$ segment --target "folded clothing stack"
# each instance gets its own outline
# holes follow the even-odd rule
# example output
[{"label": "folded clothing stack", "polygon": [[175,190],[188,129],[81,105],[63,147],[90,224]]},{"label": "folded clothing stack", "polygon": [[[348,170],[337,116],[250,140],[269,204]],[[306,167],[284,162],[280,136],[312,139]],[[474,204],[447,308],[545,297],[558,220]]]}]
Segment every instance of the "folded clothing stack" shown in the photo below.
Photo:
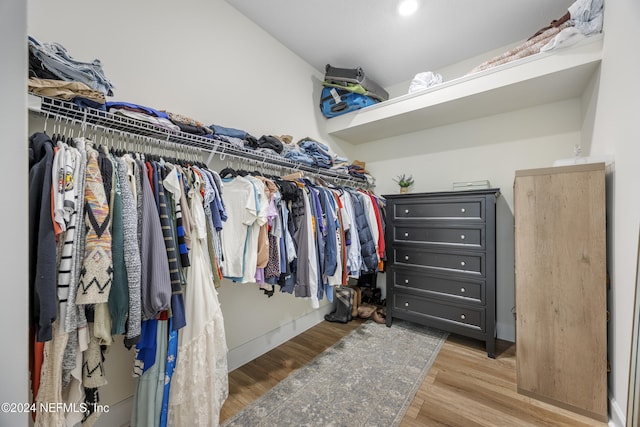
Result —
[{"label": "folded clothing stack", "polygon": [[90,62],[85,62],[76,60],[70,56],[65,48],[60,43],[42,43],[30,35],[28,38],[29,58],[29,76],[44,79],[54,79],[72,82],[78,82],[83,83],[92,89],[101,92],[106,96],[113,96],[113,85],[106,77],[99,59],[95,59]]},{"label": "folded clothing stack", "polygon": [[271,154],[280,155],[283,150],[283,142],[280,137],[269,135],[264,135],[257,139],[254,137],[246,137],[245,140],[248,147],[252,149],[257,150]]},{"label": "folded clothing stack", "polygon": [[331,168],[333,164],[333,159],[331,153],[326,145],[307,137],[306,137],[297,142],[298,144],[303,151],[314,159],[316,166],[324,168]]},{"label": "folded clothing stack", "polygon": [[179,114],[173,113],[166,111],[169,120],[174,124],[179,127],[180,131],[187,133],[202,136],[211,135],[215,132],[213,130],[202,123],[196,120],[186,116]]},{"label": "folded clothing stack", "polygon": [[315,166],[315,161],[313,157],[308,154],[296,143],[290,141],[283,144],[283,150],[282,155],[283,157],[292,161],[298,163],[310,166]]},{"label": "folded clothing stack", "polygon": [[107,102],[106,107],[109,112],[131,118],[142,121],[163,129],[173,131],[180,131],[179,127],[171,122],[166,112],[161,111],[142,105],[125,102]]},{"label": "folded clothing stack", "polygon": [[351,164],[348,167],[349,174],[355,177],[361,178],[363,179],[367,179],[368,172],[365,168],[366,163],[356,160]]},{"label": "folded clothing stack", "polygon": [[105,110],[105,104],[106,100],[103,93],[92,89],[84,83],[78,82],[71,82],[54,79],[43,79],[35,77],[28,78],[28,90],[32,93],[43,96],[71,101],[81,108],[89,107],[100,110]]}]

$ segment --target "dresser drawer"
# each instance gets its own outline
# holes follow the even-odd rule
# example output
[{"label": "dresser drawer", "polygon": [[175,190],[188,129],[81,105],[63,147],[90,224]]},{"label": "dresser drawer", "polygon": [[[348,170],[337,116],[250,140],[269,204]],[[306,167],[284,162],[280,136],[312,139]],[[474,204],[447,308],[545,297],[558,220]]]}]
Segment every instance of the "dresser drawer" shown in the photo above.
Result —
[{"label": "dresser drawer", "polygon": [[396,313],[400,316],[407,313],[414,314],[427,318],[443,320],[447,322],[452,322],[467,327],[481,330],[485,329],[485,308],[473,308],[460,305],[450,304],[419,297],[413,295],[400,292],[395,292],[393,298],[393,308],[394,316]]},{"label": "dresser drawer", "polygon": [[444,245],[459,246],[477,249],[484,249],[485,245],[484,226],[473,227],[432,225],[407,225],[403,224],[393,228],[393,240],[401,242],[412,242],[439,245]]},{"label": "dresser drawer", "polygon": [[392,283],[394,287],[394,291],[413,290],[424,293],[427,296],[443,298],[457,298],[461,301],[465,301],[469,303],[483,304],[485,299],[485,294],[484,290],[485,280],[463,280],[455,278],[449,278],[426,274],[422,274],[413,270],[398,268],[392,268],[386,273],[391,275]]},{"label": "dresser drawer", "polygon": [[476,199],[460,198],[459,200],[430,199],[406,200],[398,201],[394,204],[393,219],[451,219],[484,220],[484,208],[485,198],[480,198]]},{"label": "dresser drawer", "polygon": [[392,259],[395,264],[425,267],[432,269],[451,271],[468,274],[484,276],[485,271],[484,264],[484,260],[485,256],[484,252],[462,252],[458,253],[433,251],[415,247],[396,247],[392,247]]}]

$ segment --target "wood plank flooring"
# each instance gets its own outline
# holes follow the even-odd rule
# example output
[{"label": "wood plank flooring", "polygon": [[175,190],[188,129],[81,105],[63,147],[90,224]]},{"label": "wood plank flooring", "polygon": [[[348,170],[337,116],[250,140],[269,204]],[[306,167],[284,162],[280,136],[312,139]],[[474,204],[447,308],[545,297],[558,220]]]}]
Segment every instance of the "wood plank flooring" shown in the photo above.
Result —
[{"label": "wood plank flooring", "polygon": [[[497,359],[488,359],[482,342],[450,334],[402,420],[401,427],[448,426],[518,427],[561,426],[605,426],[608,425],[516,393],[515,344],[498,340]],[[292,372],[302,366],[360,325],[362,320],[356,319],[346,324],[323,322],[254,360],[229,373],[229,396],[221,411],[221,422],[232,416],[274,386]]]}]

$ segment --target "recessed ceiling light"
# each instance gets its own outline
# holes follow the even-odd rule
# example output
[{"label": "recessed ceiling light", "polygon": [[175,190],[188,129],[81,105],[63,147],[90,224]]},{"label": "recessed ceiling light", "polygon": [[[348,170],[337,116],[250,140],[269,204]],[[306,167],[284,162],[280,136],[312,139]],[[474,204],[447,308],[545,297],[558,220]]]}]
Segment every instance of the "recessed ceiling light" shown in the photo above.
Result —
[{"label": "recessed ceiling light", "polygon": [[399,15],[404,16],[409,16],[416,12],[418,8],[418,1],[416,0],[401,0],[398,5],[397,10]]}]

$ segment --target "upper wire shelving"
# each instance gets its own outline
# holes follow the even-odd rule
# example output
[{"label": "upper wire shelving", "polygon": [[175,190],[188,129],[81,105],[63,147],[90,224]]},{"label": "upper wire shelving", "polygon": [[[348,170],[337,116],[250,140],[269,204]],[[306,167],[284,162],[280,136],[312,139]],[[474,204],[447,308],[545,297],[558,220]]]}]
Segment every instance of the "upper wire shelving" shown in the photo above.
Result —
[{"label": "upper wire shelving", "polygon": [[301,171],[338,184],[360,187],[372,187],[366,179],[361,179],[339,171],[311,166],[290,160],[286,158],[237,146],[227,141],[208,138],[183,132],[161,128],[150,123],[106,111],[90,108],[80,108],[71,102],[55,98],[45,97],[39,95],[29,94],[29,110],[55,120],[70,122],[80,126],[83,131],[89,128],[98,129],[112,134],[116,133],[126,137],[143,137],[148,140],[152,140],[159,146],[166,145],[167,149],[175,148],[175,145],[189,147],[210,153],[208,162],[217,154],[222,160],[229,156],[244,160],[248,160],[261,164],[283,168],[293,171]]}]

